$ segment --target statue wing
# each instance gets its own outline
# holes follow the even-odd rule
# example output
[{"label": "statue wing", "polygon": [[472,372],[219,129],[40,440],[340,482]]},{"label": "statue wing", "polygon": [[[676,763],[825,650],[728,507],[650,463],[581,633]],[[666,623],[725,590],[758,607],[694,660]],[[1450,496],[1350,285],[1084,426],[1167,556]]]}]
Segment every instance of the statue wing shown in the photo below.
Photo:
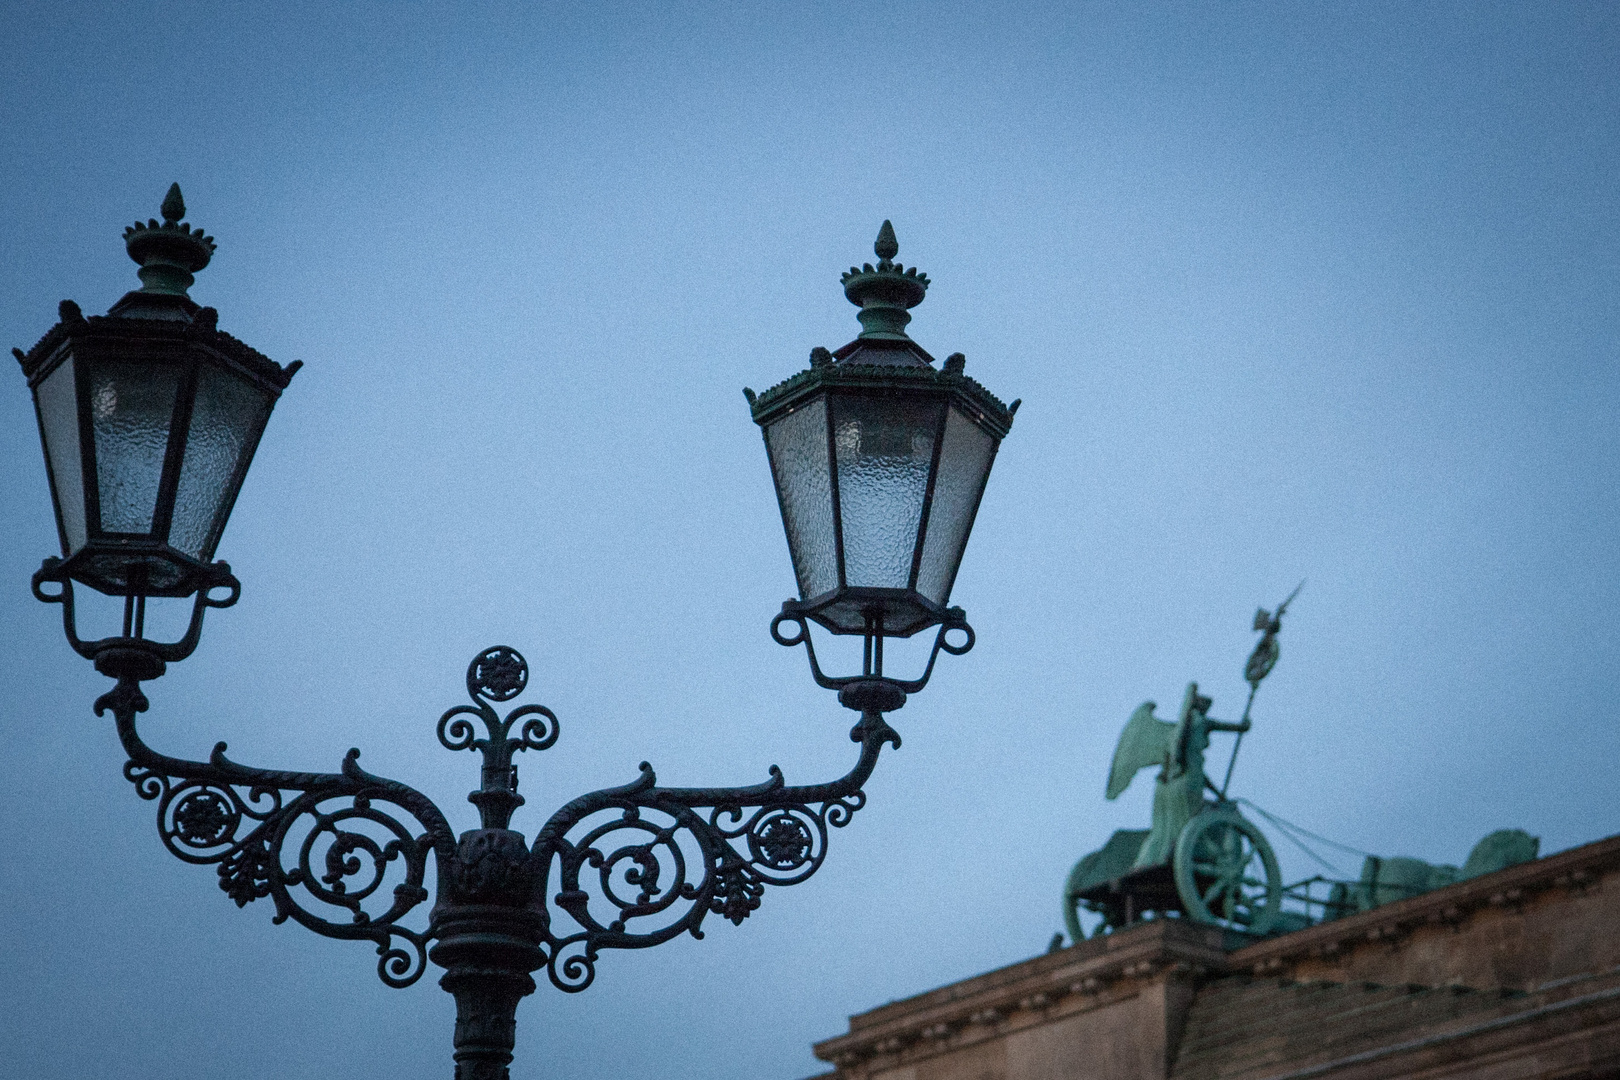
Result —
[{"label": "statue wing", "polygon": [[1105,796],[1112,801],[1125,790],[1138,770],[1153,765],[1161,765],[1172,746],[1172,736],[1176,725],[1157,719],[1154,715],[1155,703],[1150,701],[1137,708],[1132,714],[1120,736],[1113,758]]}]

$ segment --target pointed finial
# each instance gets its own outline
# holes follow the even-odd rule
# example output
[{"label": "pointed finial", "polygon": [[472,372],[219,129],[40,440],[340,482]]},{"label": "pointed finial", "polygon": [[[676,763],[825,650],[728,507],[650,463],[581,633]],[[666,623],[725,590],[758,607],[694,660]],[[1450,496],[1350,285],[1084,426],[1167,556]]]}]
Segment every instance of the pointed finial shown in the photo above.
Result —
[{"label": "pointed finial", "polygon": [[886,219],[883,223],[874,245],[874,253],[883,261],[892,260],[898,253],[898,245],[896,236],[890,221]]},{"label": "pointed finial", "polygon": [[185,217],[186,209],[180,187],[177,182],[172,184],[160,208],[161,212],[166,223],[178,223]]}]

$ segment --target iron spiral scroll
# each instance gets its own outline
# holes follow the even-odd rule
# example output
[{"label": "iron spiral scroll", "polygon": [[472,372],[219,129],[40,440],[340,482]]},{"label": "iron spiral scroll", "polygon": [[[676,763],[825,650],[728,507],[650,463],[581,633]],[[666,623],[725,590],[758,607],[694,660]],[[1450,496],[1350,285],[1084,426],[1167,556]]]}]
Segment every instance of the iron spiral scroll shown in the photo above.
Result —
[{"label": "iron spiral scroll", "polygon": [[453,837],[441,813],[425,796],[402,784],[367,773],[358,766],[359,751],[349,750],[339,773],[300,773],[250,768],[228,760],[224,743],[217,744],[207,763],[158,755],[143,743],[135,728],[135,715],[147,706],[143,693],[124,683],[98,702],[98,711],[112,709],[129,759],[123,769],[140,797],[157,803],[157,829],[166,849],[186,863],[216,865],[220,887],[239,907],[268,896],[278,925],[290,919],[326,937],[374,942],[379,954],[377,973],[387,986],[406,987],[418,980],[426,969],[428,934],[401,924],[401,919],[429,897],[425,882],[428,858],[452,851]]},{"label": "iron spiral scroll", "polygon": [[845,826],[866,801],[862,789],[885,743],[899,747],[899,735],[876,712],[865,714],[850,735],[863,746],[855,767],[841,779],[825,785],[791,787],[774,765],[766,782],[752,787],[702,789],[660,788],[651,765],[642,762],[640,778],[630,784],[581,796],[557,812],[537,836],[533,851],[541,869],[541,893],[547,892],[554,872],[557,889],[553,901],[579,929],[562,934],[554,917],[547,922],[547,974],[556,988],[575,993],[594,981],[596,959],[603,948],[649,948],[687,932],[702,939],[704,921],[711,913],[738,925],[759,908],[766,886],[789,886],[806,880],[821,867],[828,849],[829,829]]},{"label": "iron spiral scroll", "polygon": [[[277,924],[290,920],[327,937],[369,941],[378,948],[378,975],[387,986],[407,987],[422,977],[430,958],[448,969],[447,990],[468,965],[455,950],[469,925],[510,935],[514,951],[505,958],[514,1002],[535,988],[527,973],[543,968],[556,988],[577,993],[592,984],[601,950],[647,948],[687,933],[699,939],[711,914],[739,925],[760,906],[766,887],[798,884],[813,875],[826,858],[830,829],[844,827],[865,804],[863,788],[885,744],[898,747],[901,739],[878,711],[865,711],[850,733],[860,755],[848,774],[827,784],[791,787],[774,765],[764,783],[734,788],[665,788],[645,761],[633,782],[579,796],[553,814],[530,845],[507,825],[521,804],[513,755],[554,745],[561,731],[556,715],[542,705],[520,705],[501,715],[493,706],[515,699],[528,685],[528,664],[516,650],[500,646],[480,653],[467,668],[468,705],[455,706],[440,716],[436,734],[446,749],[482,754],[482,784],[468,798],[479,807],[483,827],[456,836],[442,811],[416,789],[360,769],[358,750],[350,749],[337,773],[310,773],[257,769],[230,760],[219,742],[206,762],[159,755],[140,739],[135,718],[149,706],[136,678],[124,678],[97,702],[97,713],[112,711],[129,759],[123,771],[141,797],[155,803],[159,836],[169,852],[187,863],[216,866],[219,887],[240,907],[268,897]],[[429,859],[438,896],[423,926],[404,923],[430,898]]]}]

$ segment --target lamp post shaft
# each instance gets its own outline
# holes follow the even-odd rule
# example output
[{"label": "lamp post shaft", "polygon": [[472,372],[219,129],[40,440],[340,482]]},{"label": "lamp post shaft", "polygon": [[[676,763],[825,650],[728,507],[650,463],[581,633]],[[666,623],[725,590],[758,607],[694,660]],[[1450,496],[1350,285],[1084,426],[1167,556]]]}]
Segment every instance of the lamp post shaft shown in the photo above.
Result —
[{"label": "lamp post shaft", "polygon": [[533,980],[525,975],[520,979],[508,973],[478,970],[445,975],[440,984],[455,995],[457,1006],[455,1033],[455,1080],[508,1080],[515,1042],[515,1013],[519,1001],[534,989]]},{"label": "lamp post shaft", "polygon": [[[454,1033],[455,1080],[506,1080],[514,1048],[517,1004],[537,988],[531,972],[545,964],[540,921],[532,911],[503,900],[516,900],[528,883],[528,853],[521,835],[504,830],[476,830],[465,835],[452,865],[450,891],[457,900],[466,896],[465,883],[489,886],[491,895],[473,896],[489,903],[452,902],[435,908],[431,932],[439,938],[429,958],[447,969],[439,984],[456,999],[457,1015]],[[469,864],[462,861],[464,852],[474,860]]]}]

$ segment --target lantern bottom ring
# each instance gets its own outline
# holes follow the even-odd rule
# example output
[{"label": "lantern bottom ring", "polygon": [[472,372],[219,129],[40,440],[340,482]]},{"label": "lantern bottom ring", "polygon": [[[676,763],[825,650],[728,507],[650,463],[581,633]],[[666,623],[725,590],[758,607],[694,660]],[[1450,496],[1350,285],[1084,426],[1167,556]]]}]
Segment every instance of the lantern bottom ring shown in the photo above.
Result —
[{"label": "lantern bottom ring", "polygon": [[888,638],[907,638],[943,623],[959,621],[962,609],[944,607],[912,588],[886,588],[866,586],[842,586],[804,600],[789,600],[784,606],[808,617],[835,635],[866,636],[876,635]]},{"label": "lantern bottom ring", "polygon": [[[959,656],[972,649],[977,638],[961,607],[939,608],[935,605],[931,622],[907,627],[904,633],[891,632],[876,610],[866,620],[863,673],[850,676],[829,676],[820,668],[809,627],[811,620],[837,633],[851,634],[855,631],[832,629],[821,616],[829,603],[841,601],[853,590],[842,590],[843,596],[832,594],[810,601],[786,600],[770,626],[771,637],[780,644],[789,647],[804,645],[814,680],[822,687],[839,691],[840,704],[857,711],[866,711],[878,701],[884,702],[879,711],[894,711],[903,705],[907,695],[921,690],[929,681],[940,651]],[[883,673],[883,640],[887,637],[907,637],[931,626],[938,627],[925,669],[918,679],[896,679]],[[790,635],[782,633],[784,623],[795,623],[796,631]],[[957,643],[948,639],[952,631],[966,636]],[[899,593],[903,590],[861,590],[867,592]],[[916,600],[926,605],[927,600],[917,595]]]},{"label": "lantern bottom ring", "polygon": [[[83,583],[74,564],[81,552],[68,561],[49,556],[31,578],[32,593],[41,602],[62,604],[65,634],[72,648],[80,655],[95,662],[98,669],[115,678],[128,667],[132,678],[143,680],[161,676],[165,663],[186,659],[198,646],[206,609],[230,607],[240,598],[241,587],[226,561],[194,564],[195,599],[186,632],[175,642],[156,642],[143,636],[143,618],[147,596],[170,594],[129,591],[124,593],[126,604],[124,631],[121,635],[86,641],[79,637],[73,588],[75,578]],[[51,594],[42,587],[51,582],[60,586],[60,591]],[[155,670],[154,674],[134,676],[133,671]],[[214,591],[224,589],[225,595],[214,597]],[[137,660],[137,654],[151,659]],[[116,670],[104,669],[110,663]]]},{"label": "lantern bottom ring", "polygon": [[181,598],[234,583],[227,564],[200,560],[167,544],[142,537],[96,537],[64,559],[46,560],[57,565],[52,574],[72,579],[105,595]]}]

